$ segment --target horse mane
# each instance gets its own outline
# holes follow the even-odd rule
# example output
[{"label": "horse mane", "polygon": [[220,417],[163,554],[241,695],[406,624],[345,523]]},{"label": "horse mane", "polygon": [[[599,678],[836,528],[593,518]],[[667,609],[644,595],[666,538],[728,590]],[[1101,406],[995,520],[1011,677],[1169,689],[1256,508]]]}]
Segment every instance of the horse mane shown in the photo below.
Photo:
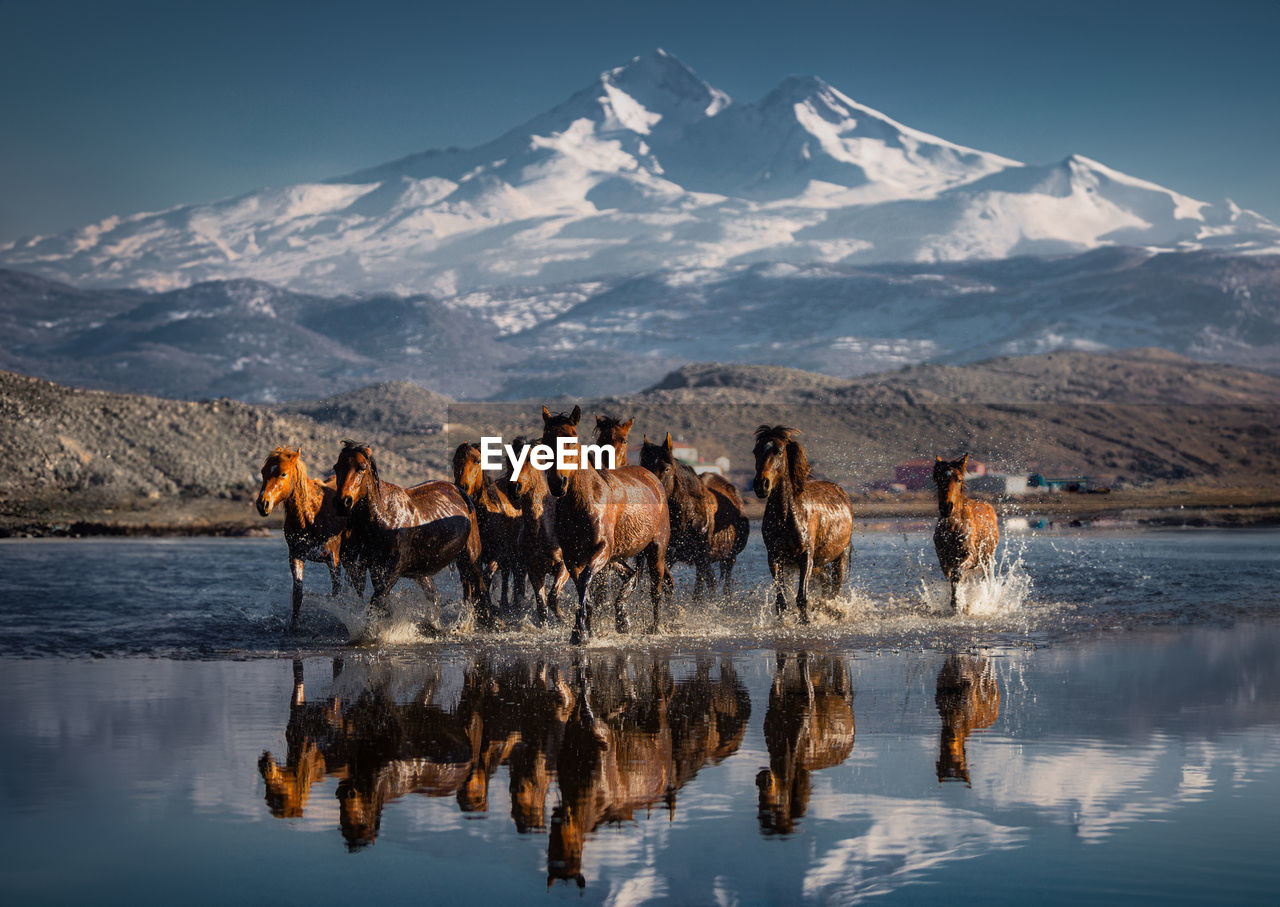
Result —
[{"label": "horse mane", "polygon": [[790,440],[786,446],[790,478],[794,490],[797,494],[802,490],[810,475],[810,467],[807,456],[798,441]]}]

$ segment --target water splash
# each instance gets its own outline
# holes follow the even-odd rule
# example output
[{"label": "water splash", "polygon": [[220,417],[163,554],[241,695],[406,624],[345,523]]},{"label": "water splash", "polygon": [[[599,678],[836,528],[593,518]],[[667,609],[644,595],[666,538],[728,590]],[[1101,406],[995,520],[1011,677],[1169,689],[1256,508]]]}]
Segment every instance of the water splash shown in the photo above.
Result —
[{"label": "water splash", "polygon": [[[1032,580],[1024,562],[1024,543],[1013,550],[1013,545],[1007,543],[1000,548],[998,560],[979,574],[971,574],[957,589],[957,614],[970,617],[987,617],[1008,616],[1022,611],[1030,598]],[[920,594],[926,609],[939,614],[950,614],[950,587],[935,566],[930,575],[921,577],[919,584]]]}]

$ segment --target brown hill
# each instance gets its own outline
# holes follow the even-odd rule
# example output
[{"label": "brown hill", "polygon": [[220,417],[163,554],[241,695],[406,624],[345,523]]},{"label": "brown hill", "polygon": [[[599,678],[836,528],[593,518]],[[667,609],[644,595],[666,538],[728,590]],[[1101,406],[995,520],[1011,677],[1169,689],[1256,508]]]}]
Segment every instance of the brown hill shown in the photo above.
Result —
[{"label": "brown hill", "polygon": [[[277,445],[302,446],[311,473],[318,477],[329,472],[342,438],[351,432],[307,418],[231,400],[191,402],[70,388],[7,372],[0,372],[0,457],[6,465],[0,476],[0,526],[118,517],[120,511],[144,509],[153,521],[171,524],[253,517],[249,503],[259,484],[258,470],[267,453]],[[360,434],[381,448],[380,463],[387,479],[410,483],[444,473],[445,461],[432,450],[430,456],[414,458],[386,443],[386,436],[371,430]]]},{"label": "brown hill", "polygon": [[[752,431],[762,422],[797,426],[817,471],[855,490],[885,482],[903,460],[967,452],[1000,472],[1092,476],[1102,484],[1177,483],[1235,489],[1256,500],[1280,500],[1275,476],[1280,475],[1280,378],[1237,368],[1202,364],[1160,350],[1129,353],[1063,353],[999,359],[967,366],[923,366],[849,380],[775,367],[702,364],[686,366],[640,394],[574,401],[547,401],[554,410],[582,403],[589,426],[594,412],[637,418],[632,440],[666,434],[697,446],[705,460],[728,456],[733,479],[744,486],[751,478]],[[379,449],[385,476],[407,484],[447,474],[449,453],[460,440],[539,433],[541,400],[496,404],[455,403],[409,383],[386,383],[318,401],[262,407],[226,400],[196,403],[68,388],[10,373],[0,373],[0,454],[8,466],[0,476],[0,526],[44,524],[71,518],[175,524],[199,518],[258,524],[247,503],[257,487],[257,470],[267,451],[278,444],[302,445],[313,472],[323,475],[345,436],[366,440]]]}]

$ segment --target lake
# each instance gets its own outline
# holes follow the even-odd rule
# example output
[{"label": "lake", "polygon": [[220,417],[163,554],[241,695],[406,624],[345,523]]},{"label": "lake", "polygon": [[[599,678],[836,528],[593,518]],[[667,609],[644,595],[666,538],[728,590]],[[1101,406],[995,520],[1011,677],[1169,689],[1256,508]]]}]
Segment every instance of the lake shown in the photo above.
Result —
[{"label": "lake", "polygon": [[660,636],[604,637],[575,653],[565,627],[538,629],[513,619],[498,633],[474,633],[456,603],[456,581],[441,577],[443,637],[423,637],[416,627],[425,607],[412,583],[401,586],[391,617],[371,621],[352,594],[330,600],[324,568],[311,566],[301,629],[287,631],[289,582],[282,539],[4,541],[0,546],[0,733],[5,803],[0,880],[14,902],[312,901],[359,895],[478,901],[538,897],[596,902],[753,903],[886,901],[1125,901],[1274,903],[1280,875],[1273,842],[1280,799],[1280,531],[1006,531],[998,574],[968,590],[966,615],[952,616],[925,531],[859,533],[849,593],[807,628],[775,621],[757,531],[737,570],[741,594],[728,604],[671,604]]}]

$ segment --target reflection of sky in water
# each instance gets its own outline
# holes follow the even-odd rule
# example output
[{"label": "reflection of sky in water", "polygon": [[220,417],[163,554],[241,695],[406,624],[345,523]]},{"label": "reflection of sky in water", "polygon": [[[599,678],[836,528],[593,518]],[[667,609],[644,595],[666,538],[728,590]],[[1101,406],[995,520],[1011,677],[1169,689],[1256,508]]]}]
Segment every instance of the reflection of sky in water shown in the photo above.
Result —
[{"label": "reflection of sky in water", "polygon": [[[1267,843],[1280,790],[1280,623],[1116,634],[1040,650],[1001,650],[958,659],[970,685],[947,701],[952,729],[964,725],[960,749],[969,783],[937,781],[944,743],[938,678],[947,658],[935,651],[844,655],[857,731],[847,759],[815,742],[804,803],[789,835],[762,835],[757,774],[778,761],[765,727],[821,735],[821,720],[789,724],[769,719],[777,662],[773,651],[737,651],[732,660],[750,695],[751,713],[741,744],[719,764],[706,763],[675,794],[674,811],[662,799],[635,810],[635,821],[597,828],[583,843],[584,898],[624,905],[667,896],[681,902],[847,901],[904,891],[934,895],[982,877],[981,893],[1013,898],[1033,871],[1053,880],[1059,897],[1142,892],[1159,897],[1209,895],[1188,881],[1200,873],[1229,873],[1245,901],[1275,889],[1280,873]],[[115,865],[111,890],[122,897],[146,897],[159,875],[204,872],[211,847],[219,856],[219,897],[323,897],[357,880],[370,891],[408,896],[428,878],[435,891],[471,898],[532,897],[546,885],[548,833],[516,834],[505,766],[490,781],[487,813],[463,813],[454,796],[404,795],[385,803],[376,842],[352,855],[342,846],[335,776],[314,783],[300,819],[272,819],[256,762],[265,749],[284,759],[292,678],[289,660],[187,662],[110,660],[0,661],[0,727],[3,805],[13,819],[0,834],[0,875],[14,891],[59,899],[89,895],[95,883],[58,870],[72,851],[84,865]],[[353,651],[335,682],[328,657],[305,661],[307,703],[322,703],[333,693],[348,706],[372,688],[403,704],[424,696],[447,712],[463,699],[471,656],[455,648],[437,656],[388,658]],[[824,651],[806,660],[819,701],[839,659]],[[641,699],[650,655],[635,652],[627,662]],[[676,682],[692,677],[695,659],[678,655],[669,661]],[[261,866],[287,860],[289,878],[263,877]],[[551,896],[578,900],[577,887],[557,882]],[[548,821],[561,798],[553,786],[545,807]],[[594,670],[605,673],[614,656],[599,654]]]}]

